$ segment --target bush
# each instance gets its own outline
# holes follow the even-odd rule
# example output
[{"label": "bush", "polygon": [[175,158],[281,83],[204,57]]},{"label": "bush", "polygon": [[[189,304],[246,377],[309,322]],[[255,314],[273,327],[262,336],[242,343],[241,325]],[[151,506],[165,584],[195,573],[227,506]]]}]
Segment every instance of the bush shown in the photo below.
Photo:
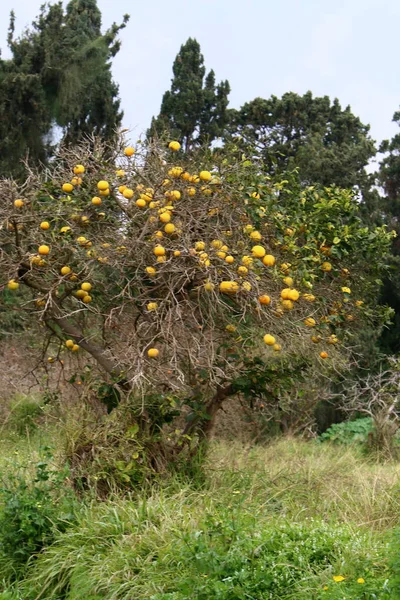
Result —
[{"label": "bush", "polygon": [[57,471],[51,470],[49,463],[51,456],[47,447],[44,451],[44,460],[35,465],[34,477],[30,479],[27,467],[23,468],[21,472],[16,475],[12,474],[2,478],[0,490],[1,509],[0,514],[0,564],[3,570],[2,575],[6,571],[17,574],[24,569],[28,560],[39,552],[45,546],[51,543],[57,531],[64,531],[73,520],[73,496],[65,489],[66,471]]},{"label": "bush", "polygon": [[22,396],[22,397],[17,396],[11,404],[11,411],[7,423],[9,428],[20,435],[22,435],[33,432],[37,428],[38,420],[43,414],[43,405],[37,400],[35,398]]},{"label": "bush", "polygon": [[330,442],[347,445],[356,443],[366,445],[370,435],[374,429],[373,420],[370,416],[334,424],[322,434],[318,437],[321,442]]}]

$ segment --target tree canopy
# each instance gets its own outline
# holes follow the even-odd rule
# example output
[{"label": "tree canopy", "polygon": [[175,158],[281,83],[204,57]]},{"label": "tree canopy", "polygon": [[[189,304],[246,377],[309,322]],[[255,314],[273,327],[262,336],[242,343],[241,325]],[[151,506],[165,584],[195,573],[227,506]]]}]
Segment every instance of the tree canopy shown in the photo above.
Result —
[{"label": "tree canopy", "polygon": [[106,139],[112,138],[122,119],[118,94],[118,87],[112,78],[110,61],[119,50],[118,32],[126,25],[129,16],[125,16],[121,25],[114,24],[103,34],[101,30],[101,15],[96,0],[71,0],[64,10],[61,2],[51,5],[43,5],[40,13],[30,29],[24,32],[19,39],[14,39],[15,15],[11,14],[8,43],[12,55],[10,59],[0,61],[0,173],[4,176],[21,176],[23,171],[20,161],[27,156],[32,164],[45,163],[53,151],[52,132],[56,126],[61,127],[65,142],[72,143],[91,133]]},{"label": "tree canopy", "polygon": [[332,103],[328,96],[314,98],[310,91],[302,96],[289,91],[280,98],[272,96],[268,99],[258,98],[245,104],[238,110],[230,110],[230,124],[227,130],[229,137],[241,138],[243,147],[248,143],[254,145],[264,164],[273,172],[282,172],[298,168],[301,181],[310,184],[318,183],[325,186],[336,185],[346,188],[357,186],[363,190],[369,189],[371,181],[364,168],[376,153],[375,145],[369,134],[369,126],[364,124],[351,111],[350,106],[343,109],[336,98]]},{"label": "tree canopy", "polygon": [[181,142],[187,152],[197,146],[212,142],[215,138],[221,136],[228,121],[228,96],[230,92],[230,86],[228,81],[223,81],[216,85],[215,73],[212,69],[207,75],[199,43],[195,39],[189,38],[186,43],[182,45],[173,65],[173,77],[170,91],[166,91],[162,99],[160,113],[157,118],[153,118],[148,134],[149,137],[167,132],[169,136]]}]

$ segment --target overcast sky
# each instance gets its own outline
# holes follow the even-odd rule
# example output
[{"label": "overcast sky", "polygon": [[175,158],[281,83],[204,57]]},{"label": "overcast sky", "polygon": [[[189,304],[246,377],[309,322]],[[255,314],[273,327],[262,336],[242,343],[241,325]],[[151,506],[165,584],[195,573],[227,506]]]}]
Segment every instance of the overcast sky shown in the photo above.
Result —
[{"label": "overcast sky", "polygon": [[[199,40],[207,69],[214,68],[218,80],[229,79],[231,86],[230,106],[236,107],[256,97],[267,97],[293,91],[301,94],[310,89],[314,94],[338,97],[343,107],[350,104],[354,113],[371,126],[372,137],[378,141],[392,136],[398,130],[391,118],[400,105],[400,64],[398,46],[400,11],[400,0],[135,0],[97,0],[103,16],[103,29],[127,13],[132,15],[127,27],[122,33],[122,49],[113,62],[113,74],[120,87],[125,126],[135,131],[133,138],[146,129],[152,116],[158,113],[163,92],[169,88],[172,74],[172,63],[182,43],[190,36]],[[21,32],[38,13],[43,0],[0,0],[0,45],[6,58],[6,40],[9,11],[15,9],[17,34]]]}]

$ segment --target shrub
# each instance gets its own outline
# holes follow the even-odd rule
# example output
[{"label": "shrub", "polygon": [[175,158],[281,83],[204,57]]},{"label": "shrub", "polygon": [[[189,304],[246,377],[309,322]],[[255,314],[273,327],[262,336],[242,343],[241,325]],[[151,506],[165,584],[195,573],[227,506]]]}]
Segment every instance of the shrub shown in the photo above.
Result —
[{"label": "shrub", "polygon": [[17,396],[11,404],[11,411],[7,423],[8,427],[20,435],[22,435],[33,432],[37,427],[38,420],[43,414],[43,405],[36,398],[21,396],[23,397]]},{"label": "shrub", "polygon": [[33,478],[29,477],[28,468],[24,466],[20,473],[3,476],[0,489],[1,510],[0,515],[0,565],[4,571],[17,573],[25,568],[27,561],[53,540],[56,532],[65,530],[69,523],[73,522],[73,497],[67,490],[65,486],[67,471],[55,471],[50,468],[49,462],[51,455],[48,448],[44,448],[44,460],[35,465]]},{"label": "shrub", "polygon": [[370,435],[374,430],[373,420],[370,416],[334,424],[322,434],[318,437],[321,442],[330,442],[348,445],[356,443],[366,445]]}]

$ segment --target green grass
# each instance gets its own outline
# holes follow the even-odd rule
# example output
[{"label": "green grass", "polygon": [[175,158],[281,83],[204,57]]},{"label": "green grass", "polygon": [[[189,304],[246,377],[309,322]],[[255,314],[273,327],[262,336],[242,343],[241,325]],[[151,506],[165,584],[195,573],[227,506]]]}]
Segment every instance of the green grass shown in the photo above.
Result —
[{"label": "green grass", "polygon": [[[395,598],[388,585],[390,573],[387,563],[388,541],[392,530],[400,521],[399,485],[400,465],[393,463],[377,464],[368,460],[354,449],[285,439],[266,447],[244,448],[238,445],[213,443],[208,460],[206,484],[200,489],[173,478],[164,485],[157,485],[148,494],[83,504],[76,524],[63,533],[35,560],[17,585],[0,595],[0,600],[101,600],[249,600],[274,599],[321,600]],[[338,584],[332,578],[338,574],[346,578]],[[366,583],[356,583],[362,577]]]}]

